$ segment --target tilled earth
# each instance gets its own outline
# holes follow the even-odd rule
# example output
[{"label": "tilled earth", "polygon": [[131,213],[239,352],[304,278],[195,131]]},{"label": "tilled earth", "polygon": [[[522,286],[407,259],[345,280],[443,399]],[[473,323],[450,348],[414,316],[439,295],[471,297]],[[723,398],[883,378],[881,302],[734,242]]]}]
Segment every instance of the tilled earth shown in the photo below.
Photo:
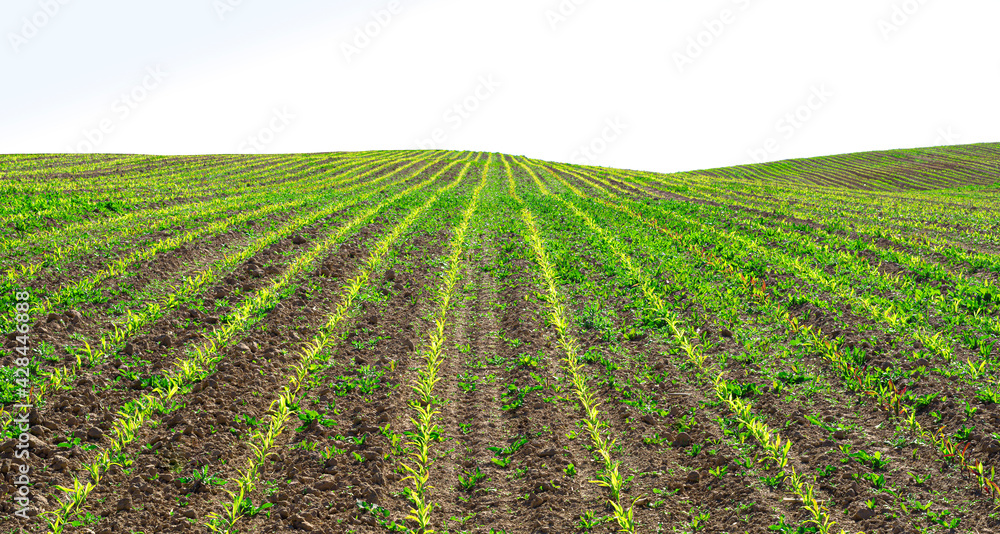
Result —
[{"label": "tilled earth", "polygon": [[[653,188],[649,184],[534,163],[531,172],[514,157],[482,154],[425,156],[407,172],[399,161],[370,177],[386,190],[279,237],[227,270],[116,346],[99,362],[82,361],[64,387],[47,387],[27,418],[30,431],[21,438],[8,427],[0,449],[2,532],[201,533],[217,528],[237,495],[242,499],[234,532],[414,532],[413,479],[417,386],[439,310],[445,305],[443,358],[433,388],[434,430],[427,462],[432,510],[426,532],[543,533],[619,531],[613,501],[630,510],[636,532],[789,533],[821,532],[785,478],[793,472],[807,474],[837,533],[990,532],[1000,528],[990,494],[969,469],[977,461],[990,473],[1000,453],[1000,408],[981,399],[953,368],[935,367],[917,344],[850,308],[833,311],[773,290],[723,321],[704,296],[684,289],[659,295],[677,308],[723,376],[737,382],[759,420],[790,442],[787,465],[775,468],[741,422],[718,399],[712,381],[688,361],[667,328],[652,326],[616,251],[665,282],[655,251],[624,230],[631,223],[592,212],[595,224],[608,229],[605,245],[568,211],[545,203],[539,184],[570,198],[615,194],[650,205],[683,205],[685,210],[732,208],[724,227],[751,232],[742,216],[779,219],[779,215]],[[59,304],[33,322],[30,341],[42,372],[73,366],[85,345],[94,344],[132,311],[164,299],[185,281],[261,239],[303,213],[279,212],[157,254],[79,295],[61,294]],[[767,323],[754,308],[776,300],[817,333],[865,353],[864,369],[879,368],[927,398],[913,409],[924,428],[947,428],[961,452],[942,458],[932,440],[908,435],[903,420],[875,402],[870,391],[852,391],[822,356],[795,348],[783,326]],[[605,474],[549,311],[553,302],[565,307],[571,335],[614,461],[626,480],[616,501],[599,481]],[[164,391],[167,374],[202,349],[216,354],[209,367],[145,419],[119,451],[111,448],[122,414]],[[265,451],[257,448],[303,355],[339,312],[344,312],[318,356],[303,368],[292,409]],[[699,270],[713,270],[725,291],[743,287],[743,266],[684,243],[677,254]],[[131,250],[186,230],[178,228],[139,234],[80,262],[81,273],[95,272]],[[440,293],[463,212],[475,208],[457,263],[458,281],[447,301]],[[49,265],[26,283],[54,295],[82,275]],[[540,239],[557,273],[550,287],[521,217],[536,216]],[[15,480],[24,471],[32,473],[29,519],[15,518]],[[863,250],[856,255],[885,273],[941,287]],[[218,346],[210,342],[263,294],[274,303],[258,307]],[[72,507],[65,525],[48,524],[75,492],[86,497]],[[263,459],[244,493],[237,483],[258,451]],[[284,278],[300,258],[332,236],[339,236],[305,265]],[[796,278],[777,270],[757,275],[771,288]],[[6,336],[2,365],[14,367],[16,336]],[[973,367],[978,352],[957,345],[955,358]],[[818,229],[824,226],[808,219],[780,217],[780,222]],[[995,281],[995,274],[951,267],[978,280]],[[111,463],[97,478],[87,470],[103,459]],[[17,455],[19,438],[32,452],[26,459]],[[944,313],[929,325],[949,329]],[[355,280],[363,280],[355,296],[345,301]],[[894,298],[893,292],[871,290],[871,296]]]}]

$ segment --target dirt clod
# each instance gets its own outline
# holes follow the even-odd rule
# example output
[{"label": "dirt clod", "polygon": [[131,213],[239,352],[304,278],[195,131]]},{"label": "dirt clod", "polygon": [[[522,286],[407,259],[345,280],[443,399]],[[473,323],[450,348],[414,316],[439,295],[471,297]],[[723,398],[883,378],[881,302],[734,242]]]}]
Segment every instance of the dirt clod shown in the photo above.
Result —
[{"label": "dirt clod", "polygon": [[547,502],[548,498],[545,494],[538,494],[533,497],[529,503],[529,507],[536,508]]},{"label": "dirt clod", "polygon": [[69,464],[69,460],[64,457],[58,455],[53,458],[52,462],[51,467],[54,471],[61,471],[65,469]]},{"label": "dirt clod", "polygon": [[132,502],[130,497],[126,497],[121,499],[117,502],[115,507],[115,511],[124,511],[129,510],[132,506]]},{"label": "dirt clod", "polygon": [[852,517],[855,521],[863,521],[874,517],[875,513],[874,511],[866,507],[860,509],[853,514]]},{"label": "dirt clod", "polygon": [[312,487],[318,491],[329,491],[337,488],[337,483],[332,479],[328,478],[324,478],[319,481]]}]

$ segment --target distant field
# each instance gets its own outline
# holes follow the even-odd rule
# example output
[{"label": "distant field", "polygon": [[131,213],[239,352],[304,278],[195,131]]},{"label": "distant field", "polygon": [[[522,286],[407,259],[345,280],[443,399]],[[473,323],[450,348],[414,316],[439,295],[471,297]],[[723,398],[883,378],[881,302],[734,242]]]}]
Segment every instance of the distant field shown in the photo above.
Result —
[{"label": "distant field", "polygon": [[205,532],[348,532],[553,533],[585,532],[823,533],[1000,532],[1000,481],[993,472],[1000,455],[1000,143],[853,154],[672,174],[567,165],[493,153],[416,151],[249,156],[0,155],[0,331],[4,345],[0,367],[0,532],[184,533]]}]

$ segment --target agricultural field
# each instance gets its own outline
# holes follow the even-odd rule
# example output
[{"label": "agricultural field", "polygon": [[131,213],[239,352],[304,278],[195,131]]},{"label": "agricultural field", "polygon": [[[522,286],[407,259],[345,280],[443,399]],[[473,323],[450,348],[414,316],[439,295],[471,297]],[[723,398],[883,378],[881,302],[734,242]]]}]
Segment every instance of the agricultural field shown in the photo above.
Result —
[{"label": "agricultural field", "polygon": [[573,533],[1000,533],[1000,360],[1000,143],[845,155],[670,174],[570,165],[484,152],[404,151],[250,156],[0,155],[0,329],[4,346],[0,363],[0,533]]}]

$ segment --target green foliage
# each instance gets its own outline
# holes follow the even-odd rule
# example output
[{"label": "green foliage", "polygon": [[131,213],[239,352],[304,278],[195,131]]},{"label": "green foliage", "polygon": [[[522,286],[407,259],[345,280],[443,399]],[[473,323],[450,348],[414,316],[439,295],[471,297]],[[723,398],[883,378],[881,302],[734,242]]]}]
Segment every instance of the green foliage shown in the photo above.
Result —
[{"label": "green foliage", "polygon": [[459,486],[466,491],[471,491],[474,489],[478,482],[486,478],[486,475],[480,471],[480,470],[477,466],[474,471],[465,473],[465,475],[459,475]]}]

